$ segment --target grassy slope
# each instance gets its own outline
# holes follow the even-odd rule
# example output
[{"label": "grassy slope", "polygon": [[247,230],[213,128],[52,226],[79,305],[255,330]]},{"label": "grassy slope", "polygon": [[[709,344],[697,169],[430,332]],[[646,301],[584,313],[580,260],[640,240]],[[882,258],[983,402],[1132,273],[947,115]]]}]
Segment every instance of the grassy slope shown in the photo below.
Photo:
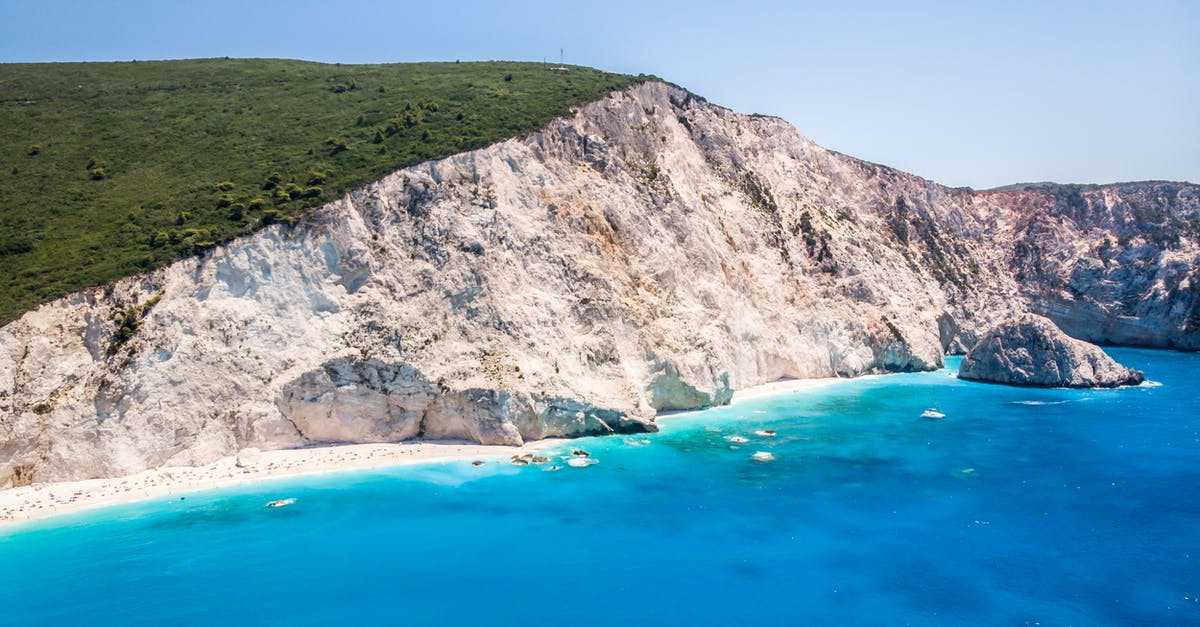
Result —
[{"label": "grassy slope", "polygon": [[[296,61],[212,59],[156,62],[0,65],[0,325],[37,305],[84,287],[101,284],[187,256],[273,221],[288,219],[397,168],[481,146],[539,128],[574,105],[594,100],[637,79],[580,67],[558,70],[543,64],[495,62],[368,65],[330,65]],[[265,181],[273,172],[280,174],[279,192]],[[280,193],[289,188],[295,200]]]}]

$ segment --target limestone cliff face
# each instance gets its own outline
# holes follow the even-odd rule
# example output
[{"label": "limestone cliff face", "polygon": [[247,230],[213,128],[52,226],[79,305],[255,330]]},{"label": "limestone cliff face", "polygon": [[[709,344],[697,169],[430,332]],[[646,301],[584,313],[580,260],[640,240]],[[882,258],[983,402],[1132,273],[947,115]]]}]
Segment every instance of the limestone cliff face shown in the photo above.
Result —
[{"label": "limestone cliff face", "polygon": [[1142,384],[1144,373],[1121,366],[1097,346],[1068,336],[1047,318],[1033,314],[1021,314],[1005,321],[988,331],[963,359],[957,376],[962,379],[1031,387],[1069,387],[1074,388],[1113,387]]},{"label": "limestone cliff face", "polygon": [[[662,84],[648,83],[596,102],[528,137],[400,171],[324,207],[296,227],[276,226],[161,270],[49,303],[0,329],[0,483],[118,475],[164,464],[199,464],[248,446],[274,448],[333,441],[383,441],[419,437],[514,443],[537,438],[652,429],[655,412],[725,403],[733,390],[778,379],[936,368],[945,352],[965,352],[990,325],[1014,313],[1036,309],[1087,339],[1184,348],[1200,348],[1197,187],[1177,184],[1140,184],[1081,191],[1078,198],[1053,190],[978,193],[942,187],[923,179],[821,149],[779,119],[739,115]],[[138,328],[126,342],[114,333],[121,321]]]},{"label": "limestone cliff face", "polygon": [[1014,276],[1031,299],[1034,311],[1046,315],[1070,335],[1087,341],[1200,351],[1200,186],[1154,182],[1095,186],[1052,186],[1027,191],[979,194],[976,202],[1008,216],[995,230],[995,236],[1010,244],[1009,251]]}]

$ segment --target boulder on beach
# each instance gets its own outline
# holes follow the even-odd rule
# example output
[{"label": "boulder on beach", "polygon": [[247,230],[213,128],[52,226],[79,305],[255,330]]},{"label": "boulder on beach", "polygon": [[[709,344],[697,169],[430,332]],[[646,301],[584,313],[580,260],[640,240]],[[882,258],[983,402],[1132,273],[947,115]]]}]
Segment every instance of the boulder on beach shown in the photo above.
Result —
[{"label": "boulder on beach", "polygon": [[958,375],[961,379],[1030,387],[1108,388],[1143,383],[1143,372],[1124,367],[1111,358],[1098,346],[1068,336],[1049,319],[1033,314],[1022,314],[1004,321],[987,332],[964,357]]},{"label": "boulder on beach", "polygon": [[236,460],[236,466],[240,468],[252,467],[258,464],[261,460],[261,451],[257,448],[250,447],[242,449],[238,452]]}]

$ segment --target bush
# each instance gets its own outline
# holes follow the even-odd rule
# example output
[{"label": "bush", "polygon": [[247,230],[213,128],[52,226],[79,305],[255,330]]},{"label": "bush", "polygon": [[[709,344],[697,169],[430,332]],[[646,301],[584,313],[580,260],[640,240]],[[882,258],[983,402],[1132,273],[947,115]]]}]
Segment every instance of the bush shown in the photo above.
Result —
[{"label": "bush", "polygon": [[220,208],[228,207],[233,204],[234,200],[233,196],[227,193],[223,193],[218,197],[217,206]]},{"label": "bush", "polygon": [[267,190],[274,189],[283,179],[282,175],[278,172],[272,172],[265,178],[262,189]]},{"label": "bush", "polygon": [[38,155],[41,151],[41,146],[38,144],[31,144],[26,151],[29,156],[34,156]]},{"label": "bush", "polygon": [[262,225],[270,225],[280,221],[283,215],[278,209],[268,209],[263,212],[261,220]]},{"label": "bush", "polygon": [[323,172],[312,170],[308,171],[308,178],[306,184],[310,186],[316,185],[320,185],[326,182],[327,178],[327,174]]},{"label": "bush", "polygon": [[249,201],[248,206],[248,210],[254,211],[261,210],[267,204],[267,200],[261,197],[257,197]]},{"label": "bush", "polygon": [[382,130],[377,128],[374,135],[373,140],[372,138],[372,143],[376,144],[380,144],[385,140],[384,134]]},{"label": "bush", "polygon": [[102,167],[92,167],[88,172],[91,180],[101,180],[106,179],[107,175],[105,171]]},{"label": "bush", "polygon": [[302,197],[307,198],[313,198],[321,196],[323,192],[322,188],[318,186],[309,186],[304,189],[302,193]]},{"label": "bush", "polygon": [[301,197],[303,193],[303,189],[297,184],[288,182],[283,188],[283,191],[288,195],[289,199],[293,200]]},{"label": "bush", "polygon": [[216,189],[220,191],[225,192],[232,190],[235,186],[234,182],[228,181],[222,181],[215,184]]},{"label": "bush", "polygon": [[345,140],[338,137],[331,136],[326,139],[324,143],[331,149],[331,154],[336,154],[348,150],[349,146]]},{"label": "bush", "polygon": [[235,203],[229,206],[228,218],[233,221],[240,221],[244,219],[246,207],[243,203]]},{"label": "bush", "polygon": [[513,75],[511,73],[504,75],[504,81],[507,82],[511,82],[513,79]]}]

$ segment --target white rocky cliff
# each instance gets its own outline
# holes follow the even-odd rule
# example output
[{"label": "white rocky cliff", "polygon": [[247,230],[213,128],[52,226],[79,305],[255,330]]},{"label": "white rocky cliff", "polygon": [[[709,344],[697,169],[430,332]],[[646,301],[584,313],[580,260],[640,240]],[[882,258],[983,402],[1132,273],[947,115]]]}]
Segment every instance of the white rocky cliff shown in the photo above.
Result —
[{"label": "white rocky cliff", "polygon": [[[400,171],[317,211],[296,227],[276,226],[153,273],[49,303],[0,329],[0,485],[124,474],[159,465],[200,464],[250,446],[268,449],[323,442],[450,438],[509,444],[537,438],[651,429],[656,411],[726,403],[733,390],[779,379],[936,368],[946,351],[964,352],[987,327],[1012,314],[1032,310],[1047,313],[1070,333],[1072,324],[1126,343],[1200,349],[1199,192],[1187,184],[1145,184],[1077,190],[1078,201],[1054,190],[979,193],[954,189],[821,149],[779,119],[736,114],[661,83],[647,83],[593,104],[531,136]],[[1183,225],[1166,238],[1127,219],[1147,205],[1164,224]],[[121,324],[137,331],[126,341],[115,333]]]}]

